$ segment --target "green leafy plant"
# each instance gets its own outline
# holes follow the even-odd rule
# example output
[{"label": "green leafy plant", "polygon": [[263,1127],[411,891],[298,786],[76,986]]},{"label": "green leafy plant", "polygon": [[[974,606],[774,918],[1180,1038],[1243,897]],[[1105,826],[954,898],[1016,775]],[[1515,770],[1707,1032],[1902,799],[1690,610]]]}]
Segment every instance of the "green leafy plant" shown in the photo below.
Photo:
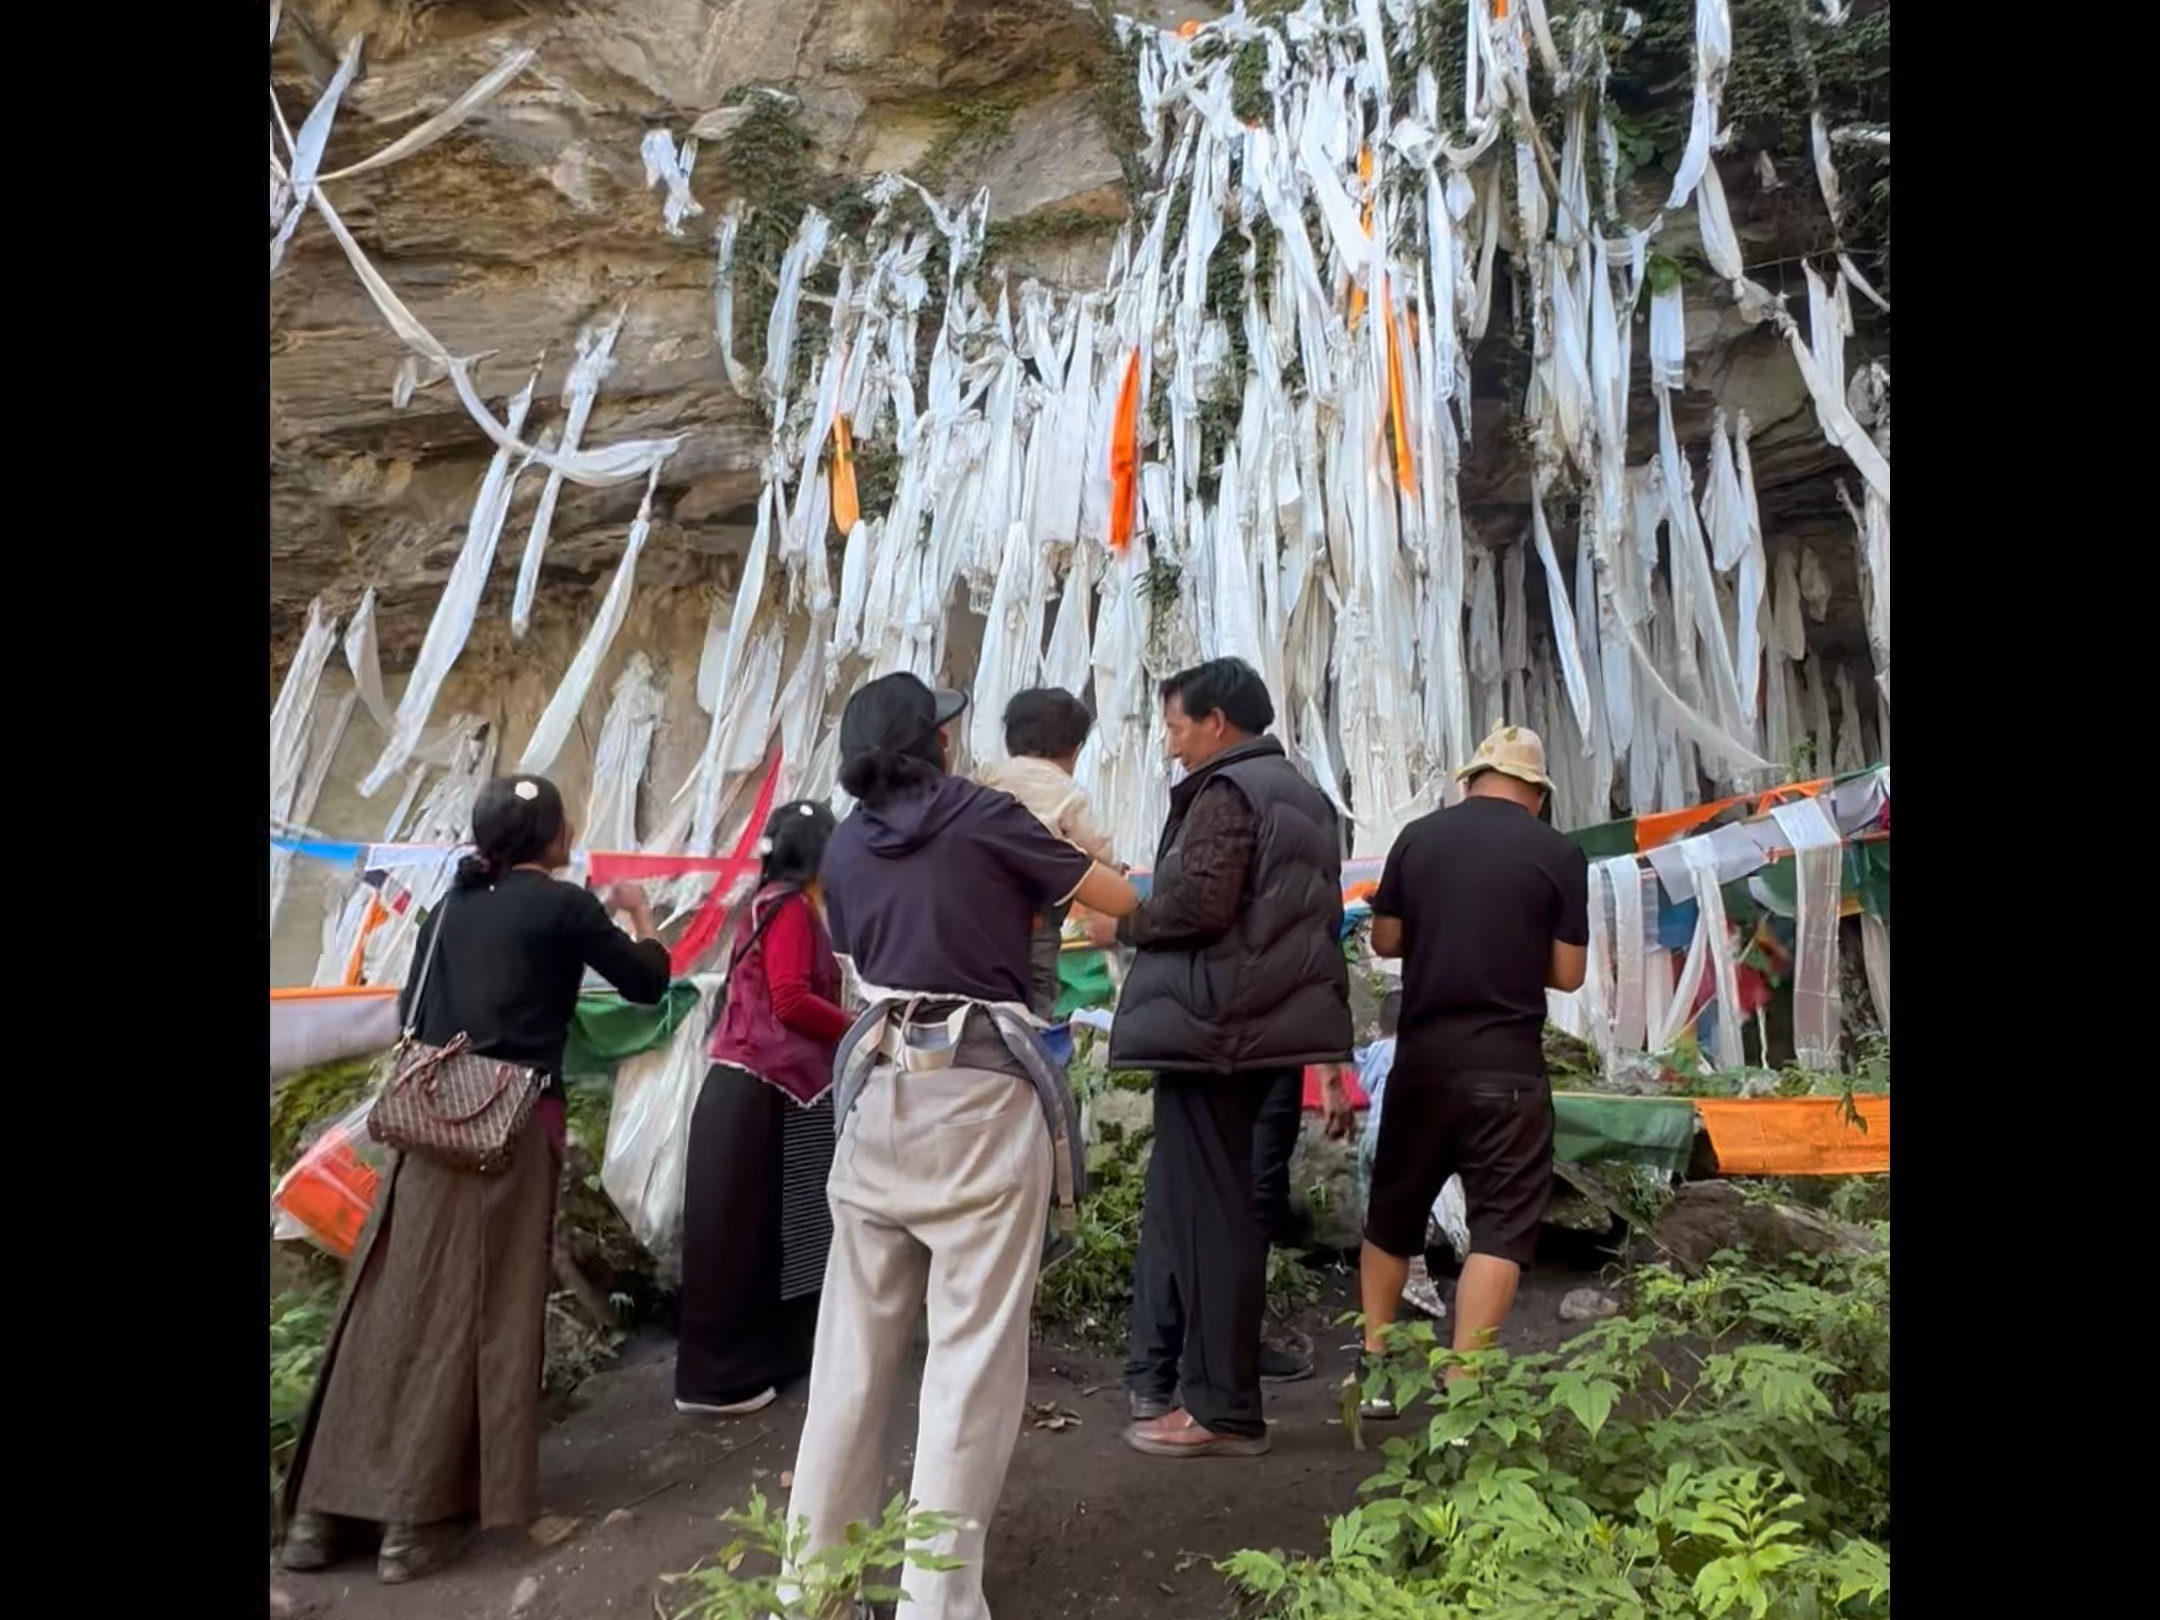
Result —
[{"label": "green leafy plant", "polygon": [[1273,104],[1264,84],[1268,63],[1268,51],[1264,41],[1252,38],[1238,48],[1232,63],[1232,113],[1241,122],[1251,124],[1262,122],[1269,116]]},{"label": "green leafy plant", "polygon": [[288,1291],[271,1299],[269,1323],[269,1452],[271,1531],[274,1538],[279,1526],[279,1502],[335,1312],[337,1296],[335,1283],[324,1282],[313,1287]]},{"label": "green leafy plant", "polygon": [[947,102],[937,109],[938,134],[915,166],[916,178],[933,189],[942,189],[951,178],[956,165],[983,156],[1009,141],[1020,104],[1010,100],[975,100]]},{"label": "green leafy plant", "polygon": [[369,1056],[325,1064],[291,1074],[274,1086],[270,1103],[270,1165],[273,1175],[280,1174],[298,1158],[303,1148],[327,1127],[356,1107],[365,1096],[378,1057]]},{"label": "green leafy plant", "polygon": [[736,343],[752,355],[762,355],[762,337],[777,290],[777,270],[807,207],[828,198],[835,189],[814,163],[812,142],[794,95],[768,87],[752,85],[731,93],[728,102],[742,110],[722,145],[723,163],[730,182],[748,205],[736,241]]},{"label": "green leafy plant", "polygon": [[1088,1342],[1107,1348],[1121,1344],[1126,1330],[1134,1262],[1138,1244],[1146,1151],[1152,1133],[1138,1130],[1107,1144],[1110,1151],[1090,1169],[1088,1194],[1080,1204],[1074,1251],[1043,1272],[1037,1284],[1036,1309],[1039,1319],[1061,1325]]},{"label": "green leafy plant", "polygon": [[1091,0],[1102,37],[1102,52],[1089,70],[1093,106],[1106,141],[1117,158],[1129,198],[1136,202],[1149,192],[1153,180],[1140,156],[1147,142],[1138,89],[1140,46],[1137,36],[1131,41],[1120,39],[1115,27],[1115,8],[1106,0]]},{"label": "green leafy plant", "polygon": [[1890,1042],[1879,1030],[1857,1038],[1851,1066],[1837,1070],[1810,1070],[1791,1063],[1777,1070],[1749,1067],[1690,1072],[1676,1059],[1668,1057],[1666,1067],[1683,1076],[1673,1095],[1720,1097],[1743,1095],[1773,1095],[1781,1097],[1835,1096],[1842,1100],[1849,1120],[1859,1128],[1867,1128],[1854,1106],[1855,1097],[1887,1095],[1890,1089]]},{"label": "green leafy plant", "polygon": [[[905,1497],[896,1497],[878,1521],[851,1526],[843,1542],[810,1553],[806,1520],[790,1523],[755,1491],[747,1507],[722,1517],[736,1535],[712,1564],[665,1580],[694,1594],[687,1607],[671,1611],[668,1620],[853,1620],[859,1602],[892,1603],[904,1597],[905,1570],[943,1571],[958,1568],[961,1561],[927,1551],[929,1544],[964,1527],[961,1520],[949,1515],[912,1511]],[[782,1580],[782,1569],[793,1570],[792,1579]]]},{"label": "green leafy plant", "polygon": [[[1707,1620],[1858,1620],[1889,1616],[1889,1247],[1885,1224],[1872,1251],[1757,1270],[1726,1254],[1695,1280],[1657,1268],[1636,1275],[1634,1311],[1591,1327],[1560,1355],[1457,1354],[1439,1347],[1426,1323],[1395,1329],[1389,1354],[1368,1371],[1366,1392],[1392,1397],[1407,1421],[1380,1446],[1384,1464],[1357,1507],[1332,1523],[1327,1549],[1315,1558],[1248,1549],[1220,1566],[1274,1620],[1447,1620],[1463,1617]],[[1362,1444],[1354,1399],[1345,1398],[1353,1438]]]},{"label": "green leafy plant", "polygon": [[1268,1252],[1266,1271],[1267,1313],[1280,1321],[1318,1303],[1322,1292],[1321,1278],[1301,1255],[1294,1251],[1272,1246]]},{"label": "green leafy plant", "polygon": [[[1088,1194],[1080,1201],[1073,1251],[1040,1275],[1034,1307],[1039,1321],[1055,1325],[1097,1349],[1114,1350],[1123,1347],[1128,1325],[1132,1278],[1140,1233],[1145,1172],[1153,1132],[1146,1125],[1130,1130],[1102,1122],[1090,1161]],[[1268,1314],[1280,1322],[1318,1301],[1323,1287],[1320,1275],[1294,1250],[1270,1249],[1267,1270]],[[1150,1092],[1154,1077],[1145,1071],[1104,1070],[1082,1060],[1070,1072],[1083,1095]]]}]

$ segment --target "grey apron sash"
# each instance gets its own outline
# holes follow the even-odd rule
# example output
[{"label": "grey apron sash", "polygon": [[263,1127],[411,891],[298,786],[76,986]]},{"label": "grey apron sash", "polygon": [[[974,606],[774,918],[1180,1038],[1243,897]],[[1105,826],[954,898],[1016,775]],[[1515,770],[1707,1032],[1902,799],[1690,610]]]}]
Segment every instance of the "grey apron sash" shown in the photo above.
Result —
[{"label": "grey apron sash", "polygon": [[872,1069],[881,1061],[890,1063],[900,1075],[949,1068],[967,1017],[978,1010],[989,1019],[1023,1068],[1043,1110],[1052,1145],[1054,1185],[1050,1230],[1046,1233],[1045,1268],[1068,1255],[1076,1245],[1077,1203],[1087,1190],[1085,1147],[1078,1126],[1077,1110],[1065,1072],[1047,1053],[1030,1026],[1010,1010],[981,1003],[966,1003],[949,1018],[926,1023],[912,1022],[909,1015],[922,1003],[916,998],[888,998],[872,1003],[839,1044],[834,1061],[833,1107],[836,1137],[844,1133]]}]

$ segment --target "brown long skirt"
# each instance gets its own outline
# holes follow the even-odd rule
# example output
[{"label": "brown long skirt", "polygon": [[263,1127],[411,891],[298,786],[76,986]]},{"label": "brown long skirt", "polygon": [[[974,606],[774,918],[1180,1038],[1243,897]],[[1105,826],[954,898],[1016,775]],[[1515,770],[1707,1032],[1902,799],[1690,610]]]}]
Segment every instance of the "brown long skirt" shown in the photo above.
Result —
[{"label": "brown long skirt", "polygon": [[524,1524],[535,1510],[539,1414],[558,1159],[547,1116],[561,1104],[544,1098],[505,1172],[488,1175],[453,1170],[409,1155],[399,1157],[359,1242],[289,1476],[285,1512],[319,1513],[380,1523],[428,1523],[477,1515],[484,1528]]}]

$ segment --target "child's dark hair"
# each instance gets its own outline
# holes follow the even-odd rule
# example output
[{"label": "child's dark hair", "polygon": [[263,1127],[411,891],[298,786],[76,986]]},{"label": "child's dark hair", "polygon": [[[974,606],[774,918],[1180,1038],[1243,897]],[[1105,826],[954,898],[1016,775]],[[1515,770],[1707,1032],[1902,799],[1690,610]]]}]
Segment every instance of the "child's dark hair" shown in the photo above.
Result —
[{"label": "child's dark hair", "polygon": [[816,879],[836,823],[830,808],[822,802],[805,800],[785,804],[773,812],[764,829],[760,878],[761,886],[776,883],[801,888]]},{"label": "child's dark hair", "polygon": [[1059,759],[1079,753],[1092,731],[1093,716],[1079,699],[1062,688],[1047,687],[1022,690],[1010,700],[1002,716],[1006,749],[1012,757]]}]

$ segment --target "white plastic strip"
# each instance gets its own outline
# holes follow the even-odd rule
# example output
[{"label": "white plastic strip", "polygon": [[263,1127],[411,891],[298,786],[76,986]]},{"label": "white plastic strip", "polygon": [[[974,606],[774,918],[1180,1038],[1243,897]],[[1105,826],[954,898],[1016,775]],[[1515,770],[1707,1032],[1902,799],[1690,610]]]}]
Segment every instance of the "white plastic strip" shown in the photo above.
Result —
[{"label": "white plastic strip", "polygon": [[318,184],[346,180],[412,156],[451,132],[494,97],[537,58],[538,52],[529,46],[514,50],[452,103],[364,160],[321,177]]},{"label": "white plastic strip", "polygon": [[275,273],[308,202],[316,193],[319,166],[340,101],[358,68],[362,40],[356,35],[349,42],[337,69],[293,141],[289,184],[291,207],[269,247],[269,269]]},{"label": "white plastic strip", "polygon": [[393,722],[385,694],[380,666],[375,619],[376,595],[374,588],[368,587],[347,629],[343,649],[360,698],[379,727],[387,734]]},{"label": "white plastic strip", "polygon": [[1842,1027],[1838,940],[1844,839],[1819,799],[1810,798],[1772,808],[1772,817],[1794,854],[1796,871],[1797,943],[1793,980],[1795,1050],[1800,1067],[1825,1072],[1839,1068]]},{"label": "white plastic strip", "polygon": [[335,625],[325,617],[319,598],[310,604],[307,624],[271,712],[269,727],[269,780],[271,825],[276,826],[290,822],[314,723],[316,700],[324,670],[336,643]]},{"label": "white plastic strip", "polygon": [[1643,1051],[1646,1035],[1644,990],[1646,937],[1643,898],[1644,873],[1634,857],[1622,855],[1595,864],[1593,870],[1604,869],[1614,904],[1613,999],[1614,1043],[1622,1050]]},{"label": "white plastic strip", "polygon": [[1718,1012],[1711,1051],[1716,1069],[1738,1070],[1745,1060],[1735,961],[1728,919],[1718,878],[1718,858],[1708,838],[1697,837],[1682,841],[1681,847],[1688,868],[1694,878],[1694,897],[1698,904]]},{"label": "white plastic strip", "polygon": [[1558,659],[1568,699],[1582,735],[1587,739],[1594,733],[1595,721],[1580,643],[1580,635],[1557,559],[1543,509],[1542,492],[1534,488],[1532,503],[1533,538],[1546,578],[1549,605]]},{"label": "white plastic strip", "polygon": [[1887,921],[1870,913],[1863,913],[1861,924],[1864,966],[1871,998],[1886,1038],[1891,1032],[1890,993],[1890,930]]},{"label": "white plastic strip", "polygon": [[627,614],[637,563],[649,533],[652,500],[660,471],[657,466],[650,475],[644,496],[628,534],[625,549],[599,611],[563,679],[540,718],[517,767],[519,774],[542,775],[550,769],[584,706],[585,700]]},{"label": "white plastic strip", "polygon": [[[293,823],[305,825],[313,813],[329,770],[341,744],[357,701],[356,693],[348,692],[340,697],[327,725],[310,742],[310,752],[306,773],[292,802],[290,818]],[[291,863],[291,851],[279,849],[272,852],[269,918],[270,928],[275,928]]]},{"label": "white plastic strip", "polygon": [[[402,767],[416,747],[444,681],[470,635],[507,514],[514,481],[508,447],[497,452],[477,494],[465,538],[400,699],[389,737],[376,763],[359,787],[363,797],[373,797]],[[534,385],[531,379],[509,405],[510,435],[513,443],[529,409]]]},{"label": "white plastic strip", "polygon": [[679,150],[665,129],[653,129],[646,134],[641,148],[647,187],[662,185],[666,193],[663,209],[664,228],[670,236],[682,236],[682,220],[702,214],[703,210],[690,191],[690,178],[698,150],[698,141],[694,135],[685,137]]},{"label": "white plastic strip", "polygon": [[627,441],[575,454],[547,451],[519,440],[514,429],[506,429],[484,405],[470,376],[470,361],[451,354],[412,314],[369,261],[319,187],[312,198],[368,294],[395,334],[423,357],[443,366],[469,415],[494,444],[527,462],[536,463],[578,484],[591,487],[607,487],[641,477],[679,448],[684,434],[662,439]]},{"label": "white plastic strip", "polygon": [[[611,322],[579,332],[576,342],[577,359],[571,366],[565,384],[566,417],[556,446],[563,455],[575,455],[596,400],[598,389],[612,367],[612,351],[624,319],[619,313]],[[521,640],[528,631],[544,554],[564,478],[560,469],[551,470],[534,513],[522,556],[510,611],[513,635]]]}]

